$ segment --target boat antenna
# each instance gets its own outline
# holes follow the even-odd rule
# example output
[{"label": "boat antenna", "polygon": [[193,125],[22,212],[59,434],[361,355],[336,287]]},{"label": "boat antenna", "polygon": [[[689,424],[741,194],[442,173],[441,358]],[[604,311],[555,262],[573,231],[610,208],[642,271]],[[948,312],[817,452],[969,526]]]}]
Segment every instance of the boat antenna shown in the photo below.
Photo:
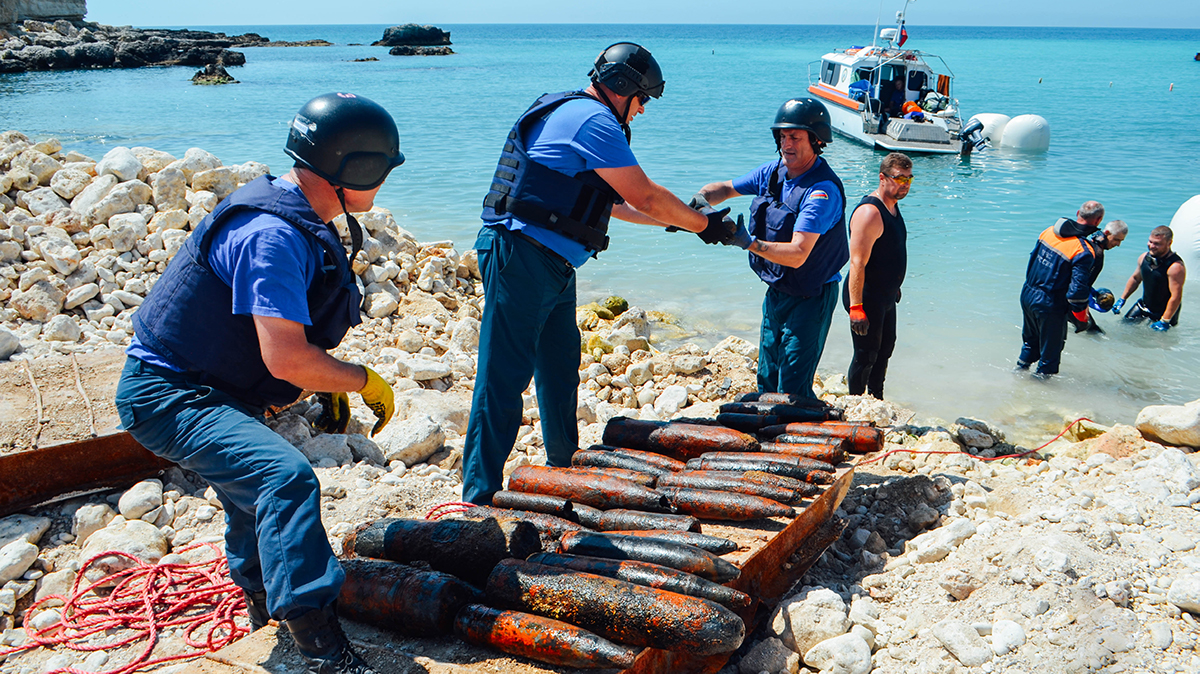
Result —
[{"label": "boat antenna", "polygon": [[872,43],[871,47],[873,52],[877,40],[879,31],[880,19],[882,13],[882,9],[884,0],[880,0],[879,10],[877,14],[877,18],[874,30],[872,37]]}]

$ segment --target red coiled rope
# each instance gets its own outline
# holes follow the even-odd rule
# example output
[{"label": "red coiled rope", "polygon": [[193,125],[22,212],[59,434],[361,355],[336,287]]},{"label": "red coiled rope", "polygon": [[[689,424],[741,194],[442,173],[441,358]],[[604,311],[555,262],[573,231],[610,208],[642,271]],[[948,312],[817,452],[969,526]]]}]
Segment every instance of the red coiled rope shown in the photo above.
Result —
[{"label": "red coiled rope", "polygon": [[[79,571],[68,596],[52,595],[39,600],[27,613],[30,617],[49,599],[64,601],[59,622],[33,632],[26,628],[28,640],[25,645],[0,652],[4,656],[41,646],[60,646],[85,652],[118,648],[144,639],[146,643],[142,653],[128,664],[105,674],[127,674],[166,662],[197,657],[224,647],[249,632],[248,628],[237,625],[233,618],[246,616],[243,593],[230,579],[227,561],[222,551],[210,542],[184,548],[180,554],[206,545],[216,553],[216,559],[190,564],[169,563],[148,564],[124,552],[104,552],[89,559]],[[85,573],[92,564],[103,557],[123,557],[135,562],[134,567],[112,574],[81,589]],[[184,627],[183,640],[195,651],[156,658],[150,657],[164,628]],[[132,633],[101,643],[83,643],[90,637],[110,630],[124,630]],[[52,670],[46,674],[87,674],[74,666]],[[95,592],[100,586],[115,583],[107,597]],[[207,632],[198,640],[192,636],[205,625],[209,625]]]},{"label": "red coiled rope", "polygon": [[1038,451],[1048,446],[1060,438],[1076,425],[1084,421],[1093,422],[1089,418],[1081,417],[1066,425],[1060,433],[1050,440],[1037,447],[1018,454],[1001,455],[989,458],[976,456],[962,450],[954,451],[947,451],[900,449],[891,450],[869,460],[859,462],[857,466],[863,466],[880,461],[892,454],[900,453],[919,454],[965,454],[981,461],[989,462],[1003,459],[1023,457]]},{"label": "red coiled rope", "polygon": [[476,504],[464,502],[446,502],[438,505],[429,510],[425,515],[425,519],[436,520],[453,513],[462,512],[474,507]]}]

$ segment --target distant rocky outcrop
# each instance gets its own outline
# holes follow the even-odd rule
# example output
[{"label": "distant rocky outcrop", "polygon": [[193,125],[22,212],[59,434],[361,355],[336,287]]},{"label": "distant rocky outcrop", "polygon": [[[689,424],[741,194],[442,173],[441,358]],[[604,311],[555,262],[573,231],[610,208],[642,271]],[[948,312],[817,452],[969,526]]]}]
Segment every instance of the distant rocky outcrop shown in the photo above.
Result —
[{"label": "distant rocky outcrop", "polygon": [[389,50],[389,55],[400,56],[424,56],[451,55],[455,53],[450,47],[446,46],[431,47],[425,46],[396,46]]},{"label": "distant rocky outcrop", "polygon": [[91,22],[60,20],[50,23],[32,20],[0,27],[0,73],[46,70],[64,70],[88,68],[127,68],[164,65],[205,66],[210,64],[236,66],[245,64],[245,54],[228,49],[235,46],[242,47],[268,42],[267,38],[252,33],[236,36],[204,31],[153,29],[106,26]]},{"label": "distant rocky outcrop", "polygon": [[85,0],[0,0],[0,24],[12,23],[29,19],[36,20],[55,20],[59,19],[76,20],[82,20],[87,10]]},{"label": "distant rocky outcrop", "polygon": [[385,29],[382,39],[373,43],[372,46],[385,46],[389,47],[402,46],[432,46],[451,45],[450,32],[430,25],[420,25],[412,23]]},{"label": "distant rocky outcrop", "polygon": [[192,83],[200,85],[214,85],[234,83],[239,83],[221,65],[215,64],[209,64],[195,74],[192,78]]}]

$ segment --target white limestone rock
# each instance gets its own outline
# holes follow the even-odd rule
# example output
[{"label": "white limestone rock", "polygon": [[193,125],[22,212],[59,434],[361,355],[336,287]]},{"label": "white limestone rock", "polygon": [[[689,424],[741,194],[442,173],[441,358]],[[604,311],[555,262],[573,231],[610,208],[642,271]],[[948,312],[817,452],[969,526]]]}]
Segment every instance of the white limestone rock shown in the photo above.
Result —
[{"label": "white limestone rock", "polygon": [[62,168],[61,162],[34,148],[23,150],[11,163],[13,169],[23,169],[33,176],[38,184],[48,185],[53,175]]},{"label": "white limestone rock", "polygon": [[89,504],[80,507],[75,512],[73,518],[72,533],[75,537],[75,542],[79,545],[83,545],[91,534],[105,527],[115,518],[117,513],[106,504]]},{"label": "white limestone rock", "polygon": [[[81,559],[87,559],[104,552],[123,552],[147,563],[157,563],[169,550],[169,545],[163,533],[155,526],[141,520],[127,520],[123,518],[116,518],[107,526],[91,534],[84,545],[80,555]],[[124,556],[108,555],[99,558],[90,565],[85,573],[85,578],[88,583],[99,581],[102,577],[133,567],[135,563]]]},{"label": "white limestone rock", "polygon": [[51,519],[45,517],[22,514],[15,514],[0,519],[0,548],[16,540],[24,540],[32,544],[37,544],[41,538],[49,528],[51,524]]},{"label": "white limestone rock", "polygon": [[458,392],[447,392],[441,393],[428,389],[411,389],[397,394],[395,399],[396,407],[395,417],[392,422],[417,416],[428,415],[443,429],[452,430],[460,435],[465,433],[470,410],[470,398]]},{"label": "white limestone rock", "polygon": [[681,409],[687,406],[689,399],[688,393],[686,387],[677,384],[666,387],[661,394],[657,396],[654,402],[655,413],[661,418],[668,418],[676,413]]},{"label": "white limestone rock", "polygon": [[157,479],[149,479],[138,483],[122,494],[118,503],[118,510],[123,517],[130,520],[138,519],[147,513],[163,505],[163,483]]},{"label": "white limestone rock", "polygon": [[219,201],[224,199],[237,189],[238,183],[238,172],[230,167],[219,167],[197,172],[192,177],[191,184],[194,191],[204,190],[213,193]]},{"label": "white limestone rock", "polygon": [[152,195],[152,189],[144,183],[135,179],[119,184],[114,187],[84,213],[92,224],[105,224],[115,215],[136,212],[138,206],[148,203]]},{"label": "white limestone rock", "polygon": [[992,626],[990,640],[993,653],[997,656],[1001,656],[1018,649],[1026,643],[1026,634],[1023,627],[1017,622],[1010,620],[997,620]]},{"label": "white limestone rock", "polygon": [[1179,608],[1193,614],[1200,614],[1200,575],[1187,575],[1174,579],[1167,594],[1167,601]]},{"label": "white limestone rock", "polygon": [[672,371],[676,373],[687,375],[693,374],[703,369],[707,366],[707,359],[701,355],[687,355],[676,356],[671,362]]},{"label": "white limestone rock", "polygon": [[845,603],[837,593],[825,588],[807,588],[783,601],[772,615],[770,633],[781,640],[787,647],[799,653],[804,653],[820,642],[846,633],[850,626]]},{"label": "white limestone rock", "polygon": [[137,178],[144,180],[150,175],[159,172],[176,160],[176,157],[166,152],[143,146],[136,146],[129,149],[143,166]]},{"label": "white limestone rock", "polygon": [[137,179],[143,168],[142,163],[130,148],[119,146],[111,150],[97,163],[95,168],[97,175],[113,175],[121,182]]},{"label": "white limestone rock", "polygon": [[626,370],[625,375],[628,379],[630,385],[634,387],[639,387],[652,379],[653,375],[652,363],[648,361],[631,364]]},{"label": "white limestone rock", "polygon": [[1146,437],[1164,444],[1200,447],[1200,399],[1181,406],[1171,405],[1148,406],[1140,411],[1135,424],[1138,430]]},{"label": "white limestone rock", "polygon": [[399,421],[394,419],[375,436],[374,441],[382,451],[384,462],[400,461],[409,467],[422,463],[439,450],[445,443],[445,435],[439,423],[429,415],[421,415]]},{"label": "white limestone rock", "polygon": [[315,464],[327,458],[339,465],[353,464],[353,455],[347,443],[345,434],[323,434],[313,437],[299,449],[311,463]]},{"label": "white limestone rock", "polygon": [[71,200],[71,209],[86,216],[88,212],[106,196],[120,182],[114,175],[104,175],[94,179]]},{"label": "white limestone rock", "polygon": [[56,191],[49,187],[43,187],[22,194],[20,200],[24,202],[24,207],[35,216],[39,216],[57,210],[69,207],[69,203],[60,196]]},{"label": "white limestone rock", "polygon": [[804,664],[830,674],[867,674],[872,669],[871,646],[858,634],[848,633],[819,642],[803,654]]},{"label": "white limestone rock", "polygon": [[959,662],[968,667],[977,667],[992,659],[993,653],[991,646],[983,639],[973,627],[964,622],[953,620],[943,620],[932,627],[932,634]]},{"label": "white limestone rock", "polygon": [[199,148],[190,148],[185,153],[184,157],[169,164],[166,168],[177,168],[183,172],[186,180],[190,183],[195,173],[220,167],[223,163],[214,155]]},{"label": "white limestone rock", "polygon": [[270,170],[268,166],[262,163],[254,161],[248,161],[240,165],[232,167],[236,170],[238,183],[248,183],[257,178],[262,176],[269,175]]},{"label": "white limestone rock", "polygon": [[1035,565],[1043,571],[1053,572],[1066,574],[1073,570],[1070,558],[1067,554],[1051,547],[1042,547],[1036,551],[1034,557]]},{"label": "white limestone rock", "polygon": [[[159,232],[164,233],[173,230],[185,230],[190,224],[189,216],[186,210],[182,209],[174,209],[170,210],[161,210],[157,211],[148,224],[148,232],[153,233]],[[174,254],[170,249],[167,249],[170,256]],[[164,247],[166,247],[166,239],[164,235]]]},{"label": "white limestone rock", "polygon": [[0,361],[7,360],[20,349],[20,341],[17,335],[5,328],[0,327]]},{"label": "white limestone rock", "polygon": [[69,568],[63,568],[47,574],[38,581],[35,597],[35,602],[41,603],[46,609],[64,605],[64,601],[57,599],[47,599],[52,595],[67,597],[78,572]]},{"label": "white limestone rock", "polygon": [[79,341],[82,332],[74,317],[60,313],[49,320],[43,328],[42,339],[46,341],[75,343]]},{"label": "white limestone rock", "polygon": [[466,353],[472,353],[478,351],[478,346],[481,326],[480,321],[472,317],[467,316],[462,318],[455,323],[450,343],[450,350]]},{"label": "white limestone rock", "polygon": [[731,352],[756,361],[758,357],[758,347],[752,343],[739,337],[733,336],[729,336],[713,347],[712,351],[722,350]]},{"label": "white limestone rock", "polygon": [[967,571],[956,568],[949,568],[939,577],[938,582],[943,589],[957,600],[963,600],[970,596],[978,587],[978,582]]},{"label": "white limestone rock", "polygon": [[1172,447],[1165,450],[1136,469],[1133,474],[1136,480],[1150,480],[1164,484],[1172,492],[1179,494],[1186,494],[1200,486],[1200,473],[1185,453],[1178,449]]},{"label": "white limestone rock", "polygon": [[399,305],[397,298],[387,292],[376,292],[368,295],[366,303],[366,311],[369,316],[373,318],[380,318],[392,315],[398,309]]},{"label": "white limestone rock", "polygon": [[43,323],[48,321],[60,312],[66,297],[62,291],[47,281],[38,281],[30,286],[28,290],[15,292],[10,298],[9,305],[14,310],[24,319]]},{"label": "white limestone rock", "polygon": [[176,168],[165,168],[153,174],[152,183],[152,201],[157,211],[167,211],[180,210],[185,211],[189,208],[186,198],[187,183],[183,171]]},{"label": "white limestone rock", "polygon": [[22,577],[37,558],[39,550],[37,546],[22,538],[20,538],[0,547],[0,585]]},{"label": "white limestone rock", "polygon": [[82,260],[81,253],[70,239],[57,237],[47,237],[41,241],[39,248],[43,259],[51,263],[59,275],[68,276],[78,268]]}]

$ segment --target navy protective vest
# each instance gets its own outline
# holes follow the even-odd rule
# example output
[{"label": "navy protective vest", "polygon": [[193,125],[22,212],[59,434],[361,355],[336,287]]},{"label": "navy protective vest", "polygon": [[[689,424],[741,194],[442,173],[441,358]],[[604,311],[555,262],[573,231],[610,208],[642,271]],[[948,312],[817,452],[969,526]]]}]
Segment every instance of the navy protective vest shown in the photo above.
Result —
[{"label": "navy protective vest", "polygon": [[[821,293],[822,286],[832,278],[850,258],[844,211],[834,226],[819,237],[804,264],[794,269],[767,260],[752,253],[749,256],[750,265],[763,281],[775,289],[787,294],[800,297],[812,297]],[[816,183],[824,181],[834,182],[842,198],[843,208],[846,202],[843,184],[825,161],[819,157],[813,167],[803,174],[785,201],[782,196],[787,170],[786,165],[780,160],[770,179],[767,195],[755,197],[751,205],[751,234],[761,240],[771,242],[792,242],[797,215],[801,205]]]},{"label": "navy protective vest", "polygon": [[531,126],[567,101],[584,98],[596,100],[581,92],[563,92],[543,95],[520,117],[508,135],[489,191],[483,202],[482,220],[489,223],[497,223],[513,216],[526,223],[552,230],[584,245],[593,255],[607,248],[609,240],[607,232],[612,206],[623,201],[619,194],[593,171],[585,171],[569,176],[530,159],[523,137]]},{"label": "navy protective vest", "polygon": [[350,268],[348,257],[335,231],[318,217],[302,194],[273,185],[270,176],[262,176],[233,193],[195,228],[132,319],[138,338],[144,345],[186,371],[200,374],[199,382],[226,392],[255,407],[289,404],[297,399],[302,389],[271,375],[262,358],[253,317],[232,313],[232,291],[209,266],[208,254],[214,234],[235,214],[251,209],[275,215],[316,240],[324,251],[321,269],[306,292],[312,325],[304,327],[308,342],[326,351],[338,345],[349,328],[360,323],[361,296]]},{"label": "navy protective vest", "polygon": [[[1140,265],[1140,270],[1143,280],[1143,292],[1142,305],[1153,316],[1154,320],[1159,320],[1164,313],[1171,296],[1167,271],[1176,262],[1182,263],[1182,258],[1173,251],[1163,258],[1156,258],[1147,252]],[[1177,325],[1181,306],[1176,311],[1171,321],[1171,325]]]}]

